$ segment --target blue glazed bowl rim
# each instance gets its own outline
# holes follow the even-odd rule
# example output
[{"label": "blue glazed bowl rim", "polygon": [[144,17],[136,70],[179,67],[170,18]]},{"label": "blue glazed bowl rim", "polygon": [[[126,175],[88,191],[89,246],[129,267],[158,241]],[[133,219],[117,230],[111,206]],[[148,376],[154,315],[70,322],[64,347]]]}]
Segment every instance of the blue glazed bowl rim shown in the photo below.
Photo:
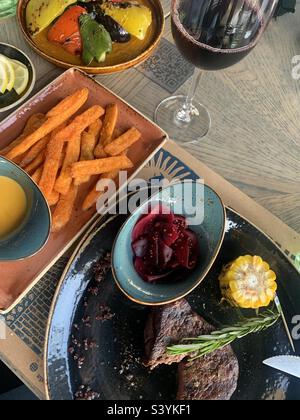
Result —
[{"label": "blue glazed bowl rim", "polygon": [[0,156],[0,162],[2,160],[10,164],[16,168],[16,170],[23,174],[29,181],[37,191],[40,196],[44,202],[45,205],[47,210],[49,224],[48,225],[48,230],[43,243],[41,247],[34,252],[29,254],[22,257],[11,259],[2,259],[0,258],[1,263],[17,261],[22,261],[28,258],[30,258],[36,255],[41,251],[43,250],[47,243],[49,239],[51,232],[52,220],[52,216],[50,208],[48,203],[44,195],[35,181],[20,167],[17,164],[10,160],[2,156]]},{"label": "blue glazed bowl rim", "polygon": [[112,258],[111,264],[112,274],[115,282],[120,291],[130,300],[135,303],[151,307],[152,306],[160,306],[169,304],[177,301],[185,297],[190,294],[193,290],[197,288],[202,281],[203,281],[219,255],[220,250],[224,241],[226,230],[226,208],[224,203],[219,194],[211,187],[203,182],[204,187],[212,191],[219,200],[221,207],[223,211],[223,227],[221,236],[215,251],[212,258],[210,262],[203,273],[191,288],[188,289],[185,293],[175,297],[166,301],[148,302],[143,301],[136,298],[131,295],[124,290],[121,283],[118,279],[114,265],[114,258],[116,246],[119,238],[123,230],[130,221],[139,211],[142,206],[149,202],[150,203],[154,197],[173,186],[178,185],[185,183],[195,184],[198,180],[185,180],[181,181],[175,182],[157,192],[152,195],[142,203],[140,205],[126,220],[121,227],[114,241],[111,254]]}]

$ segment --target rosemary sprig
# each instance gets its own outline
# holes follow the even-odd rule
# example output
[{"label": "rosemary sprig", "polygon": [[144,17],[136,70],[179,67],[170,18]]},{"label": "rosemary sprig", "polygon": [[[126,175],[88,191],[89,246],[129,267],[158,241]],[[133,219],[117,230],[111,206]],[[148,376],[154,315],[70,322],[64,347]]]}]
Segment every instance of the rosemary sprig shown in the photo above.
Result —
[{"label": "rosemary sprig", "polygon": [[[194,338],[187,338],[182,340],[183,344],[174,345],[167,348],[168,354],[176,356],[192,354],[192,358],[189,360],[193,360],[206,355],[233,343],[236,339],[240,339],[250,334],[261,332],[269,328],[275,324],[280,317],[280,313],[268,310],[255,318],[248,318],[244,321],[238,323],[234,326],[226,327],[219,331],[212,332],[211,335],[205,335]],[[189,343],[185,344],[183,343],[188,341]]]}]

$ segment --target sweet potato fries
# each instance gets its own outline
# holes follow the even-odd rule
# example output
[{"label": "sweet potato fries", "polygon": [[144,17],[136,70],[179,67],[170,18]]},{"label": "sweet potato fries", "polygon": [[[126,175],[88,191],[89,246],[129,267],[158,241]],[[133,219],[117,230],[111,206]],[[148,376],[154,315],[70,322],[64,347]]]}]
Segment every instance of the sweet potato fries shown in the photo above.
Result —
[{"label": "sweet potato fries", "polygon": [[[133,163],[127,156],[128,149],[135,143],[141,139],[141,133],[134,127],[129,128],[124,133],[117,127],[119,112],[117,104],[110,104],[104,109],[99,105],[86,107],[89,94],[88,89],[82,89],[65,98],[45,114],[35,114],[30,117],[21,135],[0,151],[0,155],[12,160],[23,168],[39,186],[53,211],[52,232],[58,232],[62,229],[71,221],[74,208],[79,206],[84,211],[90,210],[96,203],[101,193],[97,189],[97,182],[102,179],[116,179],[120,170],[127,170],[133,167]],[[80,188],[87,193],[82,203],[78,203]],[[85,109],[80,111],[84,105]]]}]

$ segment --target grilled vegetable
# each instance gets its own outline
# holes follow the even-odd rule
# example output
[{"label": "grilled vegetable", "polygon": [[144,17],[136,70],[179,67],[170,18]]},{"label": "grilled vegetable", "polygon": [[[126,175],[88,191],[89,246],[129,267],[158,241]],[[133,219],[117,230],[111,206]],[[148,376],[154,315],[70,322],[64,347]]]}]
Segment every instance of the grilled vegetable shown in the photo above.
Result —
[{"label": "grilled vegetable", "polygon": [[63,13],[66,8],[76,2],[76,0],[30,0],[27,5],[26,10],[26,18],[27,28],[31,35],[36,34],[48,27],[53,21]]},{"label": "grilled vegetable", "polygon": [[109,34],[104,27],[104,26],[96,22],[89,14],[80,16],[80,31],[82,39],[83,47],[82,59],[85,65],[90,65],[95,58],[99,62],[105,61],[107,53],[110,53],[112,50],[112,42],[111,38]]},{"label": "grilled vegetable", "polygon": [[92,14],[95,19],[96,10],[99,8],[100,8],[100,3],[102,2],[86,1],[77,1],[77,5],[78,5],[85,8],[86,9],[88,13]]},{"label": "grilled vegetable", "polygon": [[87,14],[86,9],[79,6],[72,6],[66,11],[62,15],[51,28],[48,33],[48,40],[51,42],[55,42],[61,44],[64,49],[74,55],[81,53],[82,47],[79,22],[79,17],[83,14]]},{"label": "grilled vegetable", "polygon": [[101,6],[105,14],[109,16],[113,19],[120,25],[130,34],[143,41],[152,22],[152,14],[150,9],[145,6],[140,5],[135,3],[118,3],[109,1],[111,2],[106,2]]},{"label": "grilled vegetable", "polygon": [[103,11],[99,2],[77,2],[80,6],[85,8],[98,23],[102,24],[109,33],[113,42],[122,43],[130,42],[131,36],[118,22],[116,22],[113,18],[108,15],[105,15]]},{"label": "grilled vegetable", "polygon": [[119,43],[125,43],[130,41],[131,37],[131,35],[117,22],[111,17],[108,15],[103,14],[105,13],[98,13],[96,17],[97,22],[103,25],[109,33],[111,37],[112,41]]},{"label": "grilled vegetable", "polygon": [[269,264],[263,261],[261,257],[246,255],[238,258],[224,267],[220,276],[219,277],[220,285],[224,299],[234,306],[245,308],[257,309],[261,307],[267,307],[275,299],[277,288],[276,279],[276,275],[270,268]]}]

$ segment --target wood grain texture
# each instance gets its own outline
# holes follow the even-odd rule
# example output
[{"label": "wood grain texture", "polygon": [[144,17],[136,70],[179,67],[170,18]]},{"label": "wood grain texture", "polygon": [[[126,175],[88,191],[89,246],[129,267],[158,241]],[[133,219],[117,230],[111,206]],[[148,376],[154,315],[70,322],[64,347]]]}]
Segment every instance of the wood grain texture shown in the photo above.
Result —
[{"label": "wood grain texture", "polygon": [[[210,133],[199,144],[184,146],[188,151],[276,215],[291,227],[300,233],[300,82],[292,78],[292,57],[300,53],[300,3],[295,14],[283,16],[272,23],[256,48],[248,57],[238,64],[224,71],[204,73],[196,98],[209,108],[213,124]],[[159,101],[169,96],[167,92],[135,69],[131,69],[123,73],[110,76],[97,76],[98,80],[151,118]],[[36,90],[56,76],[60,71],[37,56],[25,43],[14,19],[10,19],[0,24],[0,41],[13,44],[26,51],[33,60],[37,70],[38,83]],[[172,41],[169,18],[166,27],[165,37]],[[178,93],[187,93],[190,80],[179,89]],[[169,0],[164,0],[164,8],[167,13]]]}]

